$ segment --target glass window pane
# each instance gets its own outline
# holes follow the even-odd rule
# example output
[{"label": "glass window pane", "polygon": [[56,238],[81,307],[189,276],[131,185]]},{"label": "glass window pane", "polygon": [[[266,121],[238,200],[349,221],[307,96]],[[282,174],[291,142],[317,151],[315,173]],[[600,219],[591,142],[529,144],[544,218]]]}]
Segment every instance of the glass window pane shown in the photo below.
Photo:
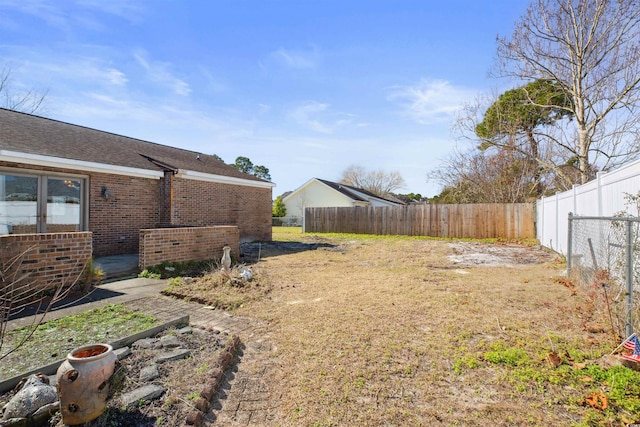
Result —
[{"label": "glass window pane", "polygon": [[14,234],[35,233],[37,229],[37,196],[38,178],[34,177],[0,174],[0,234]]},{"label": "glass window pane", "polygon": [[66,178],[47,178],[47,213],[46,232],[71,232],[80,231],[81,219],[80,199],[81,191],[81,180]]}]

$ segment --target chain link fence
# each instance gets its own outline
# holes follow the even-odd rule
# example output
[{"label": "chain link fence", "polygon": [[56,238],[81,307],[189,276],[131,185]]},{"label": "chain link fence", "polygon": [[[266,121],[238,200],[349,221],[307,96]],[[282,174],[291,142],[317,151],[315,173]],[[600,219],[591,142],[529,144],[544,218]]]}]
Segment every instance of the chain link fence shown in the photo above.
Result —
[{"label": "chain link fence", "polygon": [[568,274],[573,282],[587,288],[596,309],[610,321],[612,331],[621,336],[627,337],[635,331],[640,330],[640,320],[638,315],[640,308],[640,293],[638,288],[640,280],[640,218],[630,217],[582,217],[569,214],[567,260]]},{"label": "chain link fence", "polygon": [[295,216],[289,216],[287,217],[272,217],[272,226],[297,227],[302,226],[302,218]]}]

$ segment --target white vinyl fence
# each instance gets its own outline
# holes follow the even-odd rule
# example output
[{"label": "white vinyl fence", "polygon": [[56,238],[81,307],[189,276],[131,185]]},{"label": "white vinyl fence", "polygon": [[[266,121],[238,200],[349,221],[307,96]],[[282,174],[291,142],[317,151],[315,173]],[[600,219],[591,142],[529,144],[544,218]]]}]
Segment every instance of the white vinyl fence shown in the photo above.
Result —
[{"label": "white vinyl fence", "polygon": [[635,161],[611,172],[597,174],[597,178],[587,184],[574,186],[571,190],[538,200],[536,206],[536,232],[541,244],[566,256],[568,248],[568,223],[569,213],[580,216],[599,217],[611,217],[623,211],[632,216],[639,216],[640,212],[628,206],[627,194],[636,195],[640,190],[640,161]]}]

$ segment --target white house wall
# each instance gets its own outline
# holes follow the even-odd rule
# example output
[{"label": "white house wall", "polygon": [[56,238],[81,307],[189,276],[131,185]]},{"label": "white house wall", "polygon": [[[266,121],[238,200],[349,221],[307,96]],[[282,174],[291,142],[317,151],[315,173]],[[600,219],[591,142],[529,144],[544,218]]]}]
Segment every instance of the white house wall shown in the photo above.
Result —
[{"label": "white house wall", "polygon": [[284,201],[286,209],[286,217],[297,217],[301,218],[303,215],[302,208],[313,207],[349,207],[354,206],[354,202],[350,199],[333,189],[317,181],[314,181],[301,188],[290,195]]}]

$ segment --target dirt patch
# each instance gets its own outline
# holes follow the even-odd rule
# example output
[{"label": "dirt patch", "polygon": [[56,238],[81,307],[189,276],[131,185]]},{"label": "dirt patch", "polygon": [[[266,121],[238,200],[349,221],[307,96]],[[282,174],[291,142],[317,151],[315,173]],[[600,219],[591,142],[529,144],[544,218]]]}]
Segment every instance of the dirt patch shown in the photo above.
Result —
[{"label": "dirt patch", "polygon": [[457,242],[448,244],[453,253],[447,257],[452,263],[458,267],[493,266],[521,266],[541,264],[553,261],[559,259],[559,255],[539,245],[532,246],[513,243],[504,243],[492,244],[476,242]]}]

